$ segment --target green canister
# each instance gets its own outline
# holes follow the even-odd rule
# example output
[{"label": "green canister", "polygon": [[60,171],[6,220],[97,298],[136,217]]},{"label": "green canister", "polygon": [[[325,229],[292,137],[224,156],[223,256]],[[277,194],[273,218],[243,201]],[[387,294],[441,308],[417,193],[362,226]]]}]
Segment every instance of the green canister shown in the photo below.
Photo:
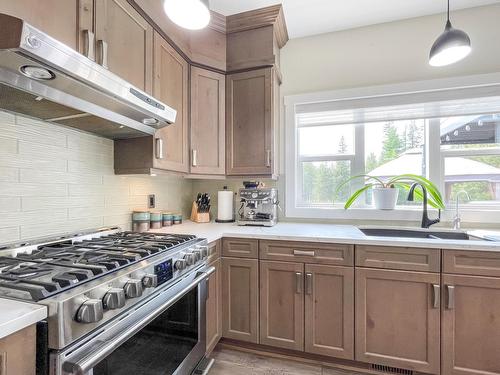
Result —
[{"label": "green canister", "polygon": [[135,232],[145,232],[149,230],[150,228],[150,213],[147,211],[134,211],[132,214],[132,230]]},{"label": "green canister", "polygon": [[174,226],[176,224],[181,224],[182,222],[182,215],[180,214],[174,214],[173,217],[173,222]]},{"label": "green canister", "polygon": [[160,212],[150,212],[150,228],[153,229],[160,229],[162,226],[162,213]]},{"label": "green canister", "polygon": [[162,215],[163,225],[164,227],[173,225],[173,214],[170,212],[164,212]]}]

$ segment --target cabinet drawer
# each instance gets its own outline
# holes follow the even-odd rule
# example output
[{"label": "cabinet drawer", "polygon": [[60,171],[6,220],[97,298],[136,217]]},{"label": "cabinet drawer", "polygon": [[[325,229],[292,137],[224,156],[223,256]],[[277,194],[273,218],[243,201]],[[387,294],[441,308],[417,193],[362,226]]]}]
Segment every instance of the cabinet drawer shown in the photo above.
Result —
[{"label": "cabinet drawer", "polygon": [[320,243],[285,241],[260,241],[260,259],[289,261],[309,263],[328,264],[349,266],[353,266],[353,254],[354,246],[341,244]]},{"label": "cabinet drawer", "polygon": [[369,246],[360,245],[356,247],[356,266],[365,267],[389,269],[434,272],[440,272],[440,250],[436,249],[414,248],[401,247]]},{"label": "cabinet drawer", "polygon": [[258,259],[258,240],[247,239],[233,238],[224,238],[222,241],[222,256],[245,258],[251,258]]},{"label": "cabinet drawer", "polygon": [[215,261],[220,258],[221,254],[221,242],[222,241],[219,240],[211,242],[208,245],[208,256],[207,263],[209,264],[214,261]]},{"label": "cabinet drawer", "polygon": [[489,276],[500,277],[500,253],[494,252],[462,251],[454,250],[443,250],[443,273],[459,274],[483,276]]}]

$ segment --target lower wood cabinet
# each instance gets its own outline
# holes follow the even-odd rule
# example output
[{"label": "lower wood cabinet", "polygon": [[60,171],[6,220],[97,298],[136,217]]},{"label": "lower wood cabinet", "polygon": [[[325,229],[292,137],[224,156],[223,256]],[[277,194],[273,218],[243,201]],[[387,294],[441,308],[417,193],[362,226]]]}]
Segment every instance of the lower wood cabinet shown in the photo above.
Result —
[{"label": "lower wood cabinet", "polygon": [[221,276],[221,261],[219,258],[209,265],[215,267],[215,271],[208,279],[207,291],[206,312],[206,351],[207,355],[212,351],[218,342],[222,335],[222,315]]},{"label": "lower wood cabinet", "polygon": [[305,352],[347,359],[354,359],[354,268],[309,264],[305,264]]},{"label": "lower wood cabinet", "polygon": [[500,278],[454,275],[443,274],[442,344],[442,375],[485,375],[500,374]]},{"label": "lower wood cabinet", "polygon": [[356,348],[355,359],[359,361],[380,364],[434,374],[439,374],[440,363],[440,274],[417,272],[357,268],[356,273],[356,336]]},{"label": "lower wood cabinet", "polygon": [[271,261],[260,261],[260,343],[266,345],[301,351],[304,349],[304,265],[300,263],[279,262]]},{"label": "lower wood cabinet", "polygon": [[258,259],[232,258],[222,258],[222,266],[223,286],[222,290],[223,308],[223,337],[254,343],[259,343],[259,315],[258,311],[259,297]]},{"label": "lower wood cabinet", "polygon": [[36,325],[32,325],[3,338],[0,341],[0,375],[34,375],[36,372]]},{"label": "lower wood cabinet", "polygon": [[260,343],[272,346],[347,359],[354,359],[354,268],[274,261],[260,261]]}]

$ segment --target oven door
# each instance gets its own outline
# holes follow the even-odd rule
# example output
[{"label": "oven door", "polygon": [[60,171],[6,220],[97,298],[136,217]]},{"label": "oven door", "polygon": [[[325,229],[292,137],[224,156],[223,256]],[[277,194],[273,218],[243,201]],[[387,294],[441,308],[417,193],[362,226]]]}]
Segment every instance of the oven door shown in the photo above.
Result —
[{"label": "oven door", "polygon": [[52,368],[56,374],[99,375],[171,375],[190,374],[204,356],[206,347],[205,313],[207,293],[207,277],[216,270],[211,267],[191,273],[166,289],[155,294],[139,306],[119,317],[93,336],[62,351],[52,355]]}]

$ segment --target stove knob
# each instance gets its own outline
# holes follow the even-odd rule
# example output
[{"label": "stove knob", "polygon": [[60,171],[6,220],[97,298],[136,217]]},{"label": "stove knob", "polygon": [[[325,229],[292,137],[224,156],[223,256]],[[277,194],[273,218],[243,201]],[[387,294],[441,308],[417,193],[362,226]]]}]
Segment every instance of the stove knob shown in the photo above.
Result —
[{"label": "stove knob", "polygon": [[157,275],[153,274],[146,274],[142,279],[142,283],[145,288],[154,288],[158,286],[158,279]]},{"label": "stove knob", "polygon": [[187,266],[187,261],[184,259],[180,259],[176,261],[174,265],[175,270],[181,271],[185,269]]},{"label": "stove knob", "polygon": [[103,317],[103,305],[101,299],[89,299],[83,303],[79,308],[76,316],[76,320],[81,323],[94,323],[100,321]]},{"label": "stove knob", "polygon": [[208,257],[208,246],[199,246],[200,252],[201,250],[201,255],[202,259],[204,259]]},{"label": "stove knob", "polygon": [[126,298],[136,298],[142,296],[143,291],[142,280],[132,279],[128,281],[127,281],[123,289],[125,294]]},{"label": "stove knob", "polygon": [[201,260],[202,257],[201,252],[200,250],[195,250],[193,251],[194,261],[195,263]]},{"label": "stove knob", "polygon": [[194,254],[190,253],[189,253],[185,255],[184,258],[186,262],[187,266],[190,266],[194,264],[196,260]]},{"label": "stove knob", "polygon": [[112,310],[120,308],[124,306],[125,306],[126,301],[125,300],[125,293],[123,289],[119,288],[112,288],[107,291],[102,300],[103,305],[104,309],[108,310]]}]

